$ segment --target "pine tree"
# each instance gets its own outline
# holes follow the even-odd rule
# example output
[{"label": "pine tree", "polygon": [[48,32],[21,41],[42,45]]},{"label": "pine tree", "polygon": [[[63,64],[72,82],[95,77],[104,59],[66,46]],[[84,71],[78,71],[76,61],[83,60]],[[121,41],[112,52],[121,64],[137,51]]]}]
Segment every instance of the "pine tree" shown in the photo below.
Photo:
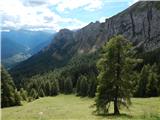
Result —
[{"label": "pine tree", "polygon": [[51,94],[51,85],[50,81],[47,81],[45,88],[46,87],[45,91],[47,92],[45,94],[48,96],[52,95]]},{"label": "pine tree", "polygon": [[39,91],[39,95],[40,97],[44,97],[45,95],[45,94],[42,88],[40,88]]},{"label": "pine tree", "polygon": [[64,92],[65,94],[69,94],[73,92],[73,85],[72,81],[69,77],[65,80],[64,85]]},{"label": "pine tree", "polygon": [[77,81],[76,86],[76,91],[78,97],[80,94],[80,85],[82,77],[82,76],[81,74]]},{"label": "pine tree", "polygon": [[136,95],[139,97],[147,97],[158,96],[159,94],[159,83],[158,79],[159,81],[158,74],[158,69],[156,64],[152,65],[152,66],[148,64],[149,65],[144,65],[140,73],[139,78],[139,82],[138,82]]},{"label": "pine tree", "polygon": [[87,96],[88,88],[88,84],[86,76],[82,76],[80,82],[80,96],[84,96],[82,97]]},{"label": "pine tree", "polygon": [[158,86],[157,84],[158,88],[158,94],[160,97],[160,61],[159,64],[157,66],[158,69],[157,70],[158,80],[158,84],[157,82]]},{"label": "pine tree", "polygon": [[46,86],[44,85],[46,85],[44,81],[42,81],[41,84],[41,89],[43,90],[45,97],[46,95],[47,92],[46,91]]},{"label": "pine tree", "polygon": [[136,64],[139,60],[135,59],[134,58],[135,51],[134,51],[132,46],[130,42],[123,37],[124,36],[119,35],[114,37],[110,39],[108,43],[107,43],[102,47],[102,51],[101,56],[97,63],[97,67],[99,71],[98,79],[98,83],[96,100],[96,104],[95,104],[97,108],[96,112],[98,113],[105,114],[107,113],[110,106],[110,104],[113,100],[114,106],[114,114],[120,114],[119,109],[119,107],[124,100],[126,101],[126,106],[129,102],[130,104],[130,99],[132,91],[133,82],[131,77],[132,77],[133,68],[134,68]]},{"label": "pine tree", "polygon": [[16,89],[15,92],[15,105],[21,105],[21,100],[20,91],[19,93]]},{"label": "pine tree", "polygon": [[146,97],[147,95],[147,85],[149,80],[148,80],[151,67],[150,65],[144,65],[140,73],[139,77],[139,81],[137,91],[137,96],[140,97]]},{"label": "pine tree", "polygon": [[39,97],[38,93],[37,92],[33,87],[30,92],[30,96],[34,98],[34,99],[38,99]]},{"label": "pine tree", "polygon": [[20,92],[21,99],[26,101],[27,99],[27,91],[22,88],[21,87]]},{"label": "pine tree", "polygon": [[96,76],[92,75],[94,76],[90,76],[90,79],[88,88],[88,92],[87,92],[89,97],[95,97],[96,89],[97,85],[97,81]]},{"label": "pine tree", "polygon": [[16,105],[20,105],[21,103],[20,104],[20,99],[18,99],[18,94],[17,96],[16,88],[11,77],[7,71],[6,72],[5,68],[1,67],[1,106],[3,107],[7,107]]},{"label": "pine tree", "polygon": [[151,72],[148,77],[148,81],[149,79],[147,86],[146,93],[147,91],[147,96],[149,97],[153,97],[158,96],[158,78],[156,73]]},{"label": "pine tree", "polygon": [[59,86],[57,82],[58,81],[54,81],[51,85],[52,86],[51,89],[51,95],[53,96],[58,95],[59,91]]},{"label": "pine tree", "polygon": [[61,93],[65,92],[64,91],[64,79],[65,78],[61,77],[58,82],[59,82],[59,88]]}]

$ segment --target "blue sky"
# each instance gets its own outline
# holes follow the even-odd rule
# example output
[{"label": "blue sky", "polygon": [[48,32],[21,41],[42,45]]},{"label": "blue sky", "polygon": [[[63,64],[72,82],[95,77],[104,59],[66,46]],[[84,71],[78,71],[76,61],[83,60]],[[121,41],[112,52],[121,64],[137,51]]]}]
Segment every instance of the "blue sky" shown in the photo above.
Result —
[{"label": "blue sky", "polygon": [[1,22],[2,22],[1,26],[3,31],[8,31],[12,29],[25,29],[33,31],[39,31],[39,30],[43,31],[48,30],[57,31],[63,28],[74,29],[82,28],[83,27],[91,22],[99,21],[102,22],[107,18],[108,18],[122,11],[127,8],[131,5],[138,1],[136,0],[5,0],[1,0],[0,3],[1,9],[0,7],[1,13]]}]

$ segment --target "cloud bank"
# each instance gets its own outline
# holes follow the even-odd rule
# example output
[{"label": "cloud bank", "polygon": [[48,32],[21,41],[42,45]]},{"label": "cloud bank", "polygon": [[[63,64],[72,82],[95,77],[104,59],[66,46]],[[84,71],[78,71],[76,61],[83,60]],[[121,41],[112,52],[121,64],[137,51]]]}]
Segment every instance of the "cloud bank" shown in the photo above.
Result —
[{"label": "cloud bank", "polygon": [[[102,9],[102,8],[104,4],[105,0],[1,0],[0,3],[1,22],[1,26],[2,30],[17,29],[25,29],[34,31],[43,30],[50,30],[57,31],[62,28],[77,29],[87,25],[87,23],[81,20],[76,18],[65,17],[60,13],[67,13],[74,10],[79,9],[84,10],[82,11],[94,12],[94,11]],[[129,4],[133,1],[135,1],[136,0],[131,0]],[[103,21],[105,18],[100,19]]]}]

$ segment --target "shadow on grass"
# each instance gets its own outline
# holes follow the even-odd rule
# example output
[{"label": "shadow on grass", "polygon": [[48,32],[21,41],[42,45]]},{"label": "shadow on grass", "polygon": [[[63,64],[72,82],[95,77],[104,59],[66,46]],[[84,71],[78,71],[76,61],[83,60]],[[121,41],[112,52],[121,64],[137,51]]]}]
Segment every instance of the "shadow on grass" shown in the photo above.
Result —
[{"label": "shadow on grass", "polygon": [[109,114],[94,114],[95,116],[104,117],[110,117],[115,118],[120,117],[127,118],[130,119],[128,118],[133,118],[133,116],[123,113],[122,113],[118,115],[116,115],[112,113],[107,113]]}]

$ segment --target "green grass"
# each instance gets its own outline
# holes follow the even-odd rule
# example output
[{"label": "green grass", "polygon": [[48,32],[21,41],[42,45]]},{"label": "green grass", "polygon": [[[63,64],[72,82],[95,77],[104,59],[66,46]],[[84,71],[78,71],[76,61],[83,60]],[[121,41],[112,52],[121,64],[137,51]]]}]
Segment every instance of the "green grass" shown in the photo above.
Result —
[{"label": "green grass", "polygon": [[[160,120],[160,97],[158,98],[133,98],[132,100],[132,104],[129,110],[123,108],[121,111],[122,115],[116,117],[111,115],[109,116],[97,116],[91,113],[95,109],[90,107],[94,103],[94,99],[77,97],[73,95],[58,95],[60,96],[53,97],[49,97],[41,98],[32,102],[28,103],[25,103],[23,106],[6,108],[2,109],[2,120],[126,120],[130,119],[139,120],[145,119],[143,120]],[[112,112],[113,110],[109,111]]]}]

